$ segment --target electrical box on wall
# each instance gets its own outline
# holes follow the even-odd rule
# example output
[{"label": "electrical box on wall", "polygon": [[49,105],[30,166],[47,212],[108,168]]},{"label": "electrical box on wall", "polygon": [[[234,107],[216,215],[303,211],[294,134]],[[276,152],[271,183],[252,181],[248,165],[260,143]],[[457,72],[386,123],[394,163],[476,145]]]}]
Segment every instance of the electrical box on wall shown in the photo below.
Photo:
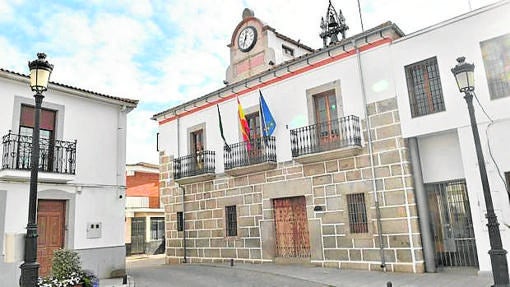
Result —
[{"label": "electrical box on wall", "polygon": [[92,223],[87,223],[87,239],[101,238],[102,232],[102,226],[101,222],[94,222]]}]

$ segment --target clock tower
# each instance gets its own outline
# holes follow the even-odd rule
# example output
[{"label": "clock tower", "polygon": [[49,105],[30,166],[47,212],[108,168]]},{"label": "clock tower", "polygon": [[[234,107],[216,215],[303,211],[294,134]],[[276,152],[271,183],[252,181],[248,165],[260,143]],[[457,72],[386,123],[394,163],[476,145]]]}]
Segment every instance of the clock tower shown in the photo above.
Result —
[{"label": "clock tower", "polygon": [[242,20],[235,28],[229,44],[227,45],[230,49],[230,64],[226,72],[226,83],[233,83],[255,75],[283,62],[313,51],[314,50],[290,38],[278,33],[271,27],[265,24],[255,16],[252,10],[245,8],[242,14]]}]

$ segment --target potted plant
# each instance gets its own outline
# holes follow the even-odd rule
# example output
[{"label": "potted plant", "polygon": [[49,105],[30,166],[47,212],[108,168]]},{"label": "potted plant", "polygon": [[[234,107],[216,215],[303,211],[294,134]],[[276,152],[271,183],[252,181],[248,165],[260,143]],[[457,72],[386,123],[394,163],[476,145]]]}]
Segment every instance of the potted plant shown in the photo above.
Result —
[{"label": "potted plant", "polygon": [[50,276],[44,277],[40,277],[38,283],[38,287],[69,287],[73,286],[80,287],[92,287],[97,286],[97,279],[92,272],[82,270],[81,263],[79,255],[75,251],[67,249],[59,249],[54,251],[54,255],[53,256]]}]

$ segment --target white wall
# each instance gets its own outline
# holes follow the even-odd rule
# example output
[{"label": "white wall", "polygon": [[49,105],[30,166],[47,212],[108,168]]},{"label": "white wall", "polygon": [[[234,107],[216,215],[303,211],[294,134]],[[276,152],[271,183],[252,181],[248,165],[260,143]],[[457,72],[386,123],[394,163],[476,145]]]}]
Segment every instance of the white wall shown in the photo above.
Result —
[{"label": "white wall", "polygon": [[[129,109],[122,110],[123,103],[99,100],[93,96],[86,97],[77,95],[66,89],[51,87],[44,95],[43,105],[51,104],[63,107],[65,111],[57,114],[63,116],[63,125],[56,124],[56,134],[61,134],[64,141],[77,141],[76,162],[76,174],[73,181],[58,184],[38,183],[38,199],[66,200],[66,230],[64,247],[80,250],[98,250],[111,247],[116,248],[124,246],[125,164],[126,115]],[[5,233],[25,233],[28,217],[29,183],[28,178],[24,181],[9,181],[0,179],[0,190],[7,190],[5,218],[0,218],[5,224]],[[33,96],[27,83],[0,77],[0,92],[1,98],[0,113],[0,136],[6,135],[19,120],[19,115],[14,112],[20,100],[33,104]],[[87,223],[98,222],[102,224],[102,234],[100,238],[87,238]],[[104,276],[114,268],[119,268],[119,260],[124,261],[117,257],[108,262],[102,262],[102,269],[95,270]],[[12,132],[18,134],[18,126]],[[93,264],[93,260],[88,260],[86,264]]]},{"label": "white wall", "polygon": [[[263,95],[276,122],[277,127],[273,135],[276,137],[277,161],[282,162],[292,160],[289,130],[313,124],[308,117],[306,90],[335,81],[340,81],[344,115],[355,115],[364,120],[364,112],[357,60],[356,56],[351,56],[346,58],[275,83],[261,89]],[[159,126],[160,138],[160,150],[178,158],[177,138],[180,137],[179,148],[180,156],[189,155],[189,136],[187,132],[188,128],[204,123],[206,127],[206,149],[216,151],[216,173],[224,172],[223,159],[223,142],[220,134],[216,106],[212,106],[187,115],[163,124]],[[361,58],[365,79],[368,102],[377,101],[395,96],[391,78],[391,70],[387,69],[390,59],[382,56],[389,53],[388,44],[362,53]],[[237,143],[242,141],[237,112],[237,102],[234,98],[219,104],[225,137],[229,144]],[[251,109],[258,110],[258,103],[259,91],[254,91],[238,97],[245,112]]]},{"label": "white wall", "polygon": [[463,166],[459,143],[458,136],[456,131],[443,132],[443,133],[425,136],[418,138],[419,152],[421,161],[421,165],[424,183],[433,183],[460,179],[464,178]]},{"label": "white wall", "polygon": [[[486,211],[476,154],[466,103],[458,89],[451,70],[456,64],[456,57],[465,56],[467,62],[475,64],[475,85],[477,97],[487,112],[495,122],[489,129],[490,146],[496,162],[502,172],[510,171],[510,152],[508,148],[510,144],[510,97],[494,100],[490,100],[485,70],[480,47],[480,42],[499,36],[510,33],[507,16],[510,12],[510,2],[500,3],[491,9],[483,8],[463,16],[417,32],[394,42],[391,48],[392,65],[404,137],[418,136],[424,182],[434,182],[459,178],[465,178],[470,202],[480,267],[480,271],[491,271],[490,259],[487,252],[490,248],[485,215]],[[436,56],[437,59],[446,111],[413,118],[411,116],[404,66]],[[487,169],[493,202],[500,225],[502,240],[505,249],[510,251],[510,202],[502,180],[495,165],[490,158],[486,132],[489,121],[474,98],[474,103],[483,152]]]}]

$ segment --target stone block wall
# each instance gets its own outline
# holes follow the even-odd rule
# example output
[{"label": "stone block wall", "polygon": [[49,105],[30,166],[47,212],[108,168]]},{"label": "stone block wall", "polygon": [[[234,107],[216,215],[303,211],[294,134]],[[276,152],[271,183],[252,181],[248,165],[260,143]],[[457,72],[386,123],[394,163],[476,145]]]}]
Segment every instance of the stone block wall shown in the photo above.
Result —
[{"label": "stone block wall", "polygon": [[[271,262],[275,260],[275,244],[272,199],[304,195],[306,201],[311,250],[310,263],[323,266],[352,269],[381,270],[381,259],[380,240],[376,214],[376,197],[380,207],[383,246],[387,271],[424,272],[421,244],[409,156],[407,145],[401,134],[396,98],[368,104],[373,144],[373,169],[366,140],[359,155],[303,165],[294,161],[280,162],[274,170],[233,177],[218,174],[214,180],[178,186],[173,181],[172,167],[173,157],[160,153],[160,183],[166,218],[166,263],[180,263],[183,258],[183,232],[177,232],[177,212],[184,210],[188,262],[226,262],[232,258],[237,261],[254,263]],[[365,197],[369,227],[368,233],[350,234],[346,198],[346,194],[363,193]],[[236,237],[226,237],[225,224],[225,206],[236,205],[238,230]],[[361,121],[365,139],[367,139],[366,122]],[[322,207],[320,211],[313,210],[317,205]]]}]

